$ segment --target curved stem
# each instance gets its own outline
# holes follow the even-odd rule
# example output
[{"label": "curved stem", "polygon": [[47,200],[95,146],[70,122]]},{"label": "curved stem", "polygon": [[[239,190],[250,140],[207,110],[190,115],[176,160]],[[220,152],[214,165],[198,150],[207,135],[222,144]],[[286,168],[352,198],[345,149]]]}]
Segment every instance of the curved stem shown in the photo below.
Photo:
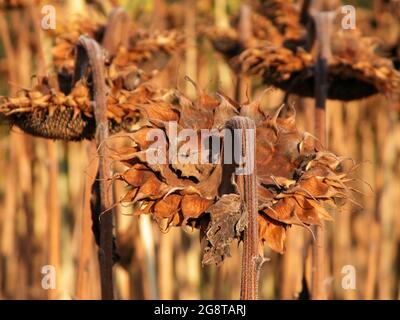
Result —
[{"label": "curved stem", "polygon": [[99,158],[99,168],[98,175],[99,179],[94,184],[98,183],[98,189],[95,185],[93,190],[98,190],[99,204],[98,215],[100,222],[100,245],[99,254],[101,278],[101,283],[102,299],[113,299],[113,243],[114,239],[113,234],[113,219],[112,210],[107,210],[112,205],[112,194],[109,192],[110,188],[111,174],[107,152],[104,141],[108,138],[107,104],[106,97],[106,88],[104,72],[104,53],[101,47],[96,41],[85,36],[80,36],[77,46],[77,54],[74,79],[74,83],[83,76],[90,65],[93,81],[93,95],[95,106],[94,112],[96,124],[96,143],[98,148]]},{"label": "curved stem", "polygon": [[117,53],[120,46],[127,46],[129,39],[128,35],[129,35],[130,22],[129,17],[125,10],[121,7],[117,7],[110,13],[107,24],[104,36],[102,41],[102,45],[108,52],[112,57]]}]

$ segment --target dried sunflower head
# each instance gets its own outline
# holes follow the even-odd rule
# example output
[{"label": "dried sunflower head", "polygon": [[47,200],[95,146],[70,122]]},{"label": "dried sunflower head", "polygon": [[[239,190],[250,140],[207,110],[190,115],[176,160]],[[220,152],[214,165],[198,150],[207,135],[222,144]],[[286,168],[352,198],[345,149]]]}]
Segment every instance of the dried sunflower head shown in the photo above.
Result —
[{"label": "dried sunflower head", "polygon": [[231,67],[235,70],[240,70],[240,61],[236,58],[240,53],[247,49],[267,44],[271,46],[284,47],[292,47],[294,43],[301,44],[305,35],[305,29],[300,22],[299,9],[297,5],[292,1],[284,1],[275,0],[271,1],[253,1],[253,7],[254,11],[251,14],[251,30],[252,36],[244,41],[246,43],[241,43],[239,35],[239,27],[240,17],[236,16],[231,22],[230,28],[205,27],[203,32],[218,52],[222,53],[229,62]]},{"label": "dried sunflower head", "polygon": [[223,28],[217,27],[207,27],[203,28],[202,32],[211,42],[215,49],[224,55],[228,59],[238,54],[247,47],[255,44],[256,43],[267,41],[271,43],[281,44],[283,40],[283,36],[279,32],[272,22],[258,13],[252,12],[251,15],[251,25],[255,27],[252,28],[252,38],[246,40],[244,44],[240,43],[238,31],[239,22],[239,18],[235,17],[231,23],[230,27]]},{"label": "dried sunflower head", "polygon": [[[29,134],[46,138],[68,140],[93,139],[95,131],[95,124],[93,110],[93,106],[91,102],[90,89],[85,80],[81,80],[76,83],[69,94],[65,94],[58,89],[57,80],[45,77],[39,80],[37,85],[33,88],[20,90],[16,97],[2,97],[0,103],[0,114],[7,119],[11,125],[16,125]],[[132,90],[123,89],[121,81],[115,81],[109,88],[109,92],[107,97],[108,109],[109,129],[113,133],[123,130],[127,130],[138,121],[140,113],[140,105],[148,101],[157,92],[149,85],[143,84]]]},{"label": "dried sunflower head", "polygon": [[[388,95],[392,95],[400,89],[400,74],[394,67],[391,61],[375,53],[373,39],[361,37],[358,33],[347,31],[337,31],[332,37],[332,57],[329,62],[329,70],[328,79],[329,85],[327,98],[347,101],[359,99],[381,92]],[[251,48],[242,53],[240,59],[244,73],[262,76],[265,83],[271,84],[280,88],[302,96],[312,97],[314,94],[315,56],[299,48],[295,52],[282,47],[266,46]]]},{"label": "dried sunflower head", "polygon": [[[287,226],[294,224],[308,227],[330,219],[329,208],[338,206],[341,200],[347,197],[349,179],[346,172],[341,172],[342,159],[329,152],[317,147],[312,136],[296,128],[294,111],[286,117],[279,117],[279,111],[274,115],[266,114],[258,101],[240,105],[221,94],[216,99],[199,90],[196,100],[190,100],[176,90],[154,100],[145,107],[149,123],[128,135],[134,144],[116,151],[114,157],[124,165],[126,170],[116,175],[115,179],[125,181],[129,187],[129,191],[120,201],[134,204],[136,214],[150,214],[163,226],[177,226],[188,225],[200,228],[203,247],[203,264],[220,263],[229,252],[229,243],[235,239],[239,239],[246,225],[244,206],[235,186],[232,165],[226,164],[222,154],[227,137],[219,131],[224,128],[226,121],[237,115],[249,117],[256,122],[256,155],[260,242],[267,243],[274,251],[283,252]],[[210,147],[212,139],[221,143],[216,149]],[[217,159],[224,161],[210,161]]]},{"label": "dried sunflower head", "polygon": [[104,35],[105,26],[104,22],[94,19],[80,18],[68,22],[54,34],[55,38],[55,44],[51,51],[53,59],[53,63],[57,71],[72,74],[75,66],[75,48],[79,38],[82,35],[86,35],[94,39],[100,43]]},{"label": "dried sunflower head", "polygon": [[289,0],[261,0],[255,2],[255,8],[257,12],[265,17],[272,22],[273,25],[277,28],[284,38],[289,39],[298,39],[304,36],[304,27],[302,27],[299,20],[300,12],[300,7],[298,1]]},{"label": "dried sunflower head", "polygon": [[[108,57],[116,72],[126,73],[126,69],[138,68],[143,69],[150,74],[154,71],[162,70],[172,55],[183,47],[184,41],[182,34],[175,31],[149,31],[134,27],[130,27],[127,34],[122,35],[127,38],[126,43],[120,45],[116,48],[116,52]],[[103,43],[107,24],[87,19],[81,19],[56,36],[56,44],[52,51],[55,66],[58,72],[66,74],[72,74],[75,66],[75,47],[80,35],[85,34],[91,37],[100,43]]]}]

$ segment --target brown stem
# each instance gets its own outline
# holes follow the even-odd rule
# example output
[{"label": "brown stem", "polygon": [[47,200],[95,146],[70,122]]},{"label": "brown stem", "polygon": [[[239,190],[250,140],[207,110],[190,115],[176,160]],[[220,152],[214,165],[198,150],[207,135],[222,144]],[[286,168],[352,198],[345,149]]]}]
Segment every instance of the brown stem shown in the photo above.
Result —
[{"label": "brown stem", "polygon": [[307,32],[306,31],[305,45],[304,47],[306,51],[311,51],[315,38],[315,25],[313,20],[310,14],[313,0],[304,0],[302,6],[300,14],[300,23],[306,28]]},{"label": "brown stem", "polygon": [[130,20],[128,15],[122,7],[118,7],[113,10],[110,14],[108,20],[107,25],[104,36],[102,41],[102,45],[108,52],[112,57],[116,54],[120,46],[127,46],[129,38],[128,36],[129,34]]},{"label": "brown stem", "polygon": [[[253,163],[251,172],[244,172],[240,175],[238,175],[236,180],[246,211],[248,224],[244,232],[241,277],[241,288],[240,299],[245,300],[256,300],[258,297],[258,284],[260,268],[263,260],[258,251],[258,205],[256,181],[256,175],[254,146],[255,130],[256,130],[254,121],[246,117],[235,117],[227,122],[226,127],[234,130],[241,129],[242,149],[243,157],[244,155],[247,167]],[[248,134],[251,129],[254,133],[253,137]]]},{"label": "brown stem", "polygon": [[[316,28],[318,57],[315,67],[315,135],[319,140],[320,144],[326,147],[326,102],[328,90],[328,64],[331,57],[330,39],[332,22],[334,15],[330,12],[317,12],[314,17]],[[312,272],[312,299],[325,299],[324,281],[325,279],[325,235],[323,222],[321,220],[321,225],[315,227],[315,241],[312,250],[313,261]]]},{"label": "brown stem", "polygon": [[[60,250],[61,228],[61,217],[60,202],[58,190],[58,179],[59,173],[57,153],[57,149],[55,141],[47,140],[46,143],[47,148],[49,184],[48,185],[48,194],[47,213],[48,219],[47,226],[48,248],[48,264],[52,265],[58,272],[60,269]],[[37,8],[34,4],[29,4],[28,8],[34,31],[33,34],[35,41],[37,53],[37,59],[38,63],[37,68],[37,73],[40,78],[46,75],[46,65],[45,54],[43,46],[43,35],[42,30],[40,27],[40,20]],[[49,290],[47,295],[48,299],[56,299],[58,295],[58,282],[54,290]]]},{"label": "brown stem", "polygon": [[[47,214],[48,216],[47,228],[48,246],[48,263],[54,267],[56,271],[60,271],[60,250],[61,228],[61,214],[57,182],[59,173],[58,166],[57,151],[55,141],[47,140],[48,164],[49,183],[48,192]],[[57,284],[55,290],[48,290],[48,299],[56,299],[58,295]]]},{"label": "brown stem", "polygon": [[[196,82],[198,77],[198,56],[196,38],[197,40],[197,35],[196,14],[197,10],[196,5],[196,1],[190,0],[184,0],[185,14],[185,20],[184,25],[186,37],[185,67],[186,74]],[[194,94],[193,88],[191,85],[187,85],[186,89],[188,94]]]},{"label": "brown stem", "polygon": [[[252,34],[251,7],[247,4],[242,4],[240,8],[240,17],[238,29],[239,41],[242,47],[246,49],[246,44],[251,40]],[[245,98],[246,92],[247,77],[243,73],[237,76],[237,81],[235,91],[236,100],[240,102]],[[248,91],[246,95],[249,95]]]},{"label": "brown stem", "polygon": [[112,270],[113,262],[113,219],[112,210],[107,210],[111,207],[112,201],[112,196],[110,192],[110,179],[111,175],[109,161],[106,148],[104,142],[108,137],[107,103],[106,100],[106,89],[104,71],[104,53],[99,45],[96,41],[85,36],[80,36],[77,46],[77,55],[74,79],[75,82],[86,72],[86,68],[90,65],[92,73],[93,81],[94,102],[95,104],[94,112],[96,124],[96,141],[99,157],[99,171],[98,175],[99,179],[99,188],[100,206],[100,247],[99,254],[101,278],[101,283],[102,299],[113,299],[113,274]]},{"label": "brown stem", "polygon": [[[89,299],[88,293],[89,277],[89,267],[91,255],[93,237],[91,233],[91,212],[90,201],[92,189],[98,168],[98,164],[94,162],[88,167],[85,179],[84,194],[84,206],[82,216],[80,241],[77,273],[76,282],[76,298],[80,300],[83,299]],[[87,148],[87,159],[94,159],[97,151],[95,142],[91,141]]]},{"label": "brown stem", "polygon": [[40,16],[36,6],[33,3],[28,5],[29,14],[32,21],[33,29],[34,30],[33,35],[35,41],[37,53],[37,63],[38,61],[37,70],[39,76],[44,76],[46,73],[46,65],[45,52],[43,46],[43,34],[42,30],[40,26]]},{"label": "brown stem", "polygon": [[251,7],[247,4],[242,4],[240,8],[240,12],[239,29],[239,40],[242,45],[243,45],[251,39],[252,35]]},{"label": "brown stem", "polygon": [[12,71],[16,69],[15,66],[15,60],[16,54],[11,41],[8,24],[3,12],[0,12],[0,36],[4,50],[8,67],[7,68],[9,79],[11,82],[16,83],[16,72]]},{"label": "brown stem", "polygon": [[364,294],[363,298],[366,300],[373,300],[375,297],[376,286],[378,271],[378,265],[377,261],[379,260],[379,250],[381,233],[380,226],[378,221],[373,220],[370,226],[370,231],[369,233],[370,241],[368,249],[367,272],[366,276]]},{"label": "brown stem", "polygon": [[151,29],[156,30],[161,30],[166,29],[167,25],[166,21],[167,11],[167,5],[164,0],[154,0],[153,3],[153,7],[154,5],[152,20],[151,25]]}]

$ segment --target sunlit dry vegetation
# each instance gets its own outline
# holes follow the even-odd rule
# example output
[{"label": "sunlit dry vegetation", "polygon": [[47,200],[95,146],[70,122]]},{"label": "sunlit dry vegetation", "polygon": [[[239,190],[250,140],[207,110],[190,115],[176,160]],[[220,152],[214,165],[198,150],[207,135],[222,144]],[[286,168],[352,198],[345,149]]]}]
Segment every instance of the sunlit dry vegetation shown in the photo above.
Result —
[{"label": "sunlit dry vegetation", "polygon": [[[400,121],[400,3],[392,0],[339,1],[333,0],[248,0],[51,1],[0,1],[0,221],[0,299],[398,299],[400,295]],[[222,160],[229,158],[228,147],[245,149],[252,143],[245,134],[234,139],[228,135],[235,129],[255,129],[254,171],[245,175],[234,175],[239,163],[201,162],[214,156],[202,148],[204,141],[217,142]],[[156,163],[148,155],[161,156],[148,136],[155,131],[164,143],[166,163]],[[342,10],[344,5],[352,5],[356,19],[354,28],[344,28],[343,21],[352,11]],[[197,163],[172,162],[170,150],[178,149],[181,157],[192,157]],[[188,128],[196,132],[191,145],[176,137]],[[54,283],[43,281],[49,269],[55,272]],[[205,129],[209,130],[206,136],[199,134]]]}]

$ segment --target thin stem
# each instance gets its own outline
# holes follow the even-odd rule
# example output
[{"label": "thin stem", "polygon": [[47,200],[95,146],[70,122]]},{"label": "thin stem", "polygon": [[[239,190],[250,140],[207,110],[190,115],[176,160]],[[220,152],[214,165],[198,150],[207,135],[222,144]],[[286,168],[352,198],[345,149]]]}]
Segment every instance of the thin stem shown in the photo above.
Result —
[{"label": "thin stem", "polygon": [[[46,142],[47,146],[49,182],[48,193],[47,213],[48,217],[47,227],[48,247],[48,263],[54,267],[58,272],[60,269],[60,263],[61,259],[60,255],[61,223],[61,217],[60,202],[57,183],[59,172],[56,146],[54,141],[48,140]],[[58,282],[54,290],[48,290],[48,299],[56,299],[58,295]]]},{"label": "thin stem", "polygon": [[[246,117],[235,117],[227,122],[227,128],[234,129],[241,129],[242,139],[242,146],[241,150],[245,159],[247,167],[251,167],[254,169],[237,176],[236,180],[246,211],[248,224],[244,232],[241,277],[241,288],[240,299],[245,300],[256,300],[258,297],[258,284],[260,268],[263,260],[258,251],[258,203],[256,181],[255,154],[254,149],[255,127],[254,121]],[[251,130],[254,135],[249,134]]]},{"label": "thin stem", "polygon": [[[251,40],[252,34],[251,7],[247,4],[242,4],[240,7],[240,17],[238,29],[239,41],[242,47],[245,48],[247,43]],[[238,74],[237,81],[235,91],[236,100],[240,102],[245,98],[246,93],[247,77],[243,74]],[[246,95],[249,95],[248,91]]]},{"label": "thin stem", "polygon": [[[89,299],[88,291],[89,279],[89,266],[91,255],[93,237],[91,233],[91,212],[90,201],[92,189],[98,168],[98,164],[96,162],[92,162],[88,168],[85,176],[84,197],[84,205],[82,217],[81,228],[79,252],[78,264],[76,282],[76,292],[75,294],[77,299]],[[91,141],[87,148],[87,156],[89,160],[96,156],[97,148],[95,142]]]},{"label": "thin stem", "polygon": [[129,17],[125,10],[121,7],[117,7],[110,13],[107,24],[104,37],[103,36],[102,45],[112,57],[119,51],[117,50],[122,46],[127,46],[129,39],[128,35],[129,35],[130,22]]},{"label": "thin stem", "polygon": [[153,4],[154,8],[153,13],[151,25],[151,29],[156,30],[161,30],[166,29],[167,25],[166,24],[167,9],[167,5],[164,0],[153,0]]},{"label": "thin stem", "polygon": [[[185,13],[186,11],[184,25],[186,37],[185,67],[185,71],[187,76],[188,76],[196,82],[198,77],[198,56],[196,38],[197,38],[196,17],[197,8],[196,7],[196,1],[190,0],[184,0]],[[194,88],[187,81],[186,92],[190,95],[194,95]]]},{"label": "thin stem", "polygon": [[[326,102],[328,91],[328,63],[331,56],[330,40],[331,32],[331,27],[334,16],[332,12],[317,12],[314,16],[316,27],[318,57],[315,68],[315,134],[321,144],[326,148]],[[320,225],[315,227],[315,241],[312,250],[313,261],[312,272],[312,299],[325,299],[326,297],[324,288],[325,272],[325,232],[322,220]]]},{"label": "thin stem", "polygon": [[307,30],[306,35],[305,50],[307,51],[311,51],[315,38],[315,29],[314,22],[310,14],[312,6],[312,0],[304,0],[301,8],[300,17],[300,22]]},{"label": "thin stem", "polygon": [[100,215],[100,248],[99,252],[101,279],[102,300],[113,299],[113,272],[112,268],[113,264],[113,210],[107,210],[112,205],[112,196],[110,192],[110,180],[111,175],[109,161],[107,154],[107,150],[103,142],[108,138],[108,125],[107,114],[106,89],[104,71],[104,53],[99,45],[96,41],[85,36],[80,36],[77,48],[77,54],[74,81],[77,81],[85,72],[86,67],[90,65],[93,78],[93,84],[95,108],[94,112],[96,124],[96,143],[98,147],[99,157],[99,182],[100,213],[106,212]]},{"label": "thin stem", "polygon": [[[61,258],[60,256],[61,232],[61,220],[60,199],[58,189],[58,181],[59,171],[57,153],[57,148],[55,141],[47,140],[46,142],[48,161],[48,174],[49,178],[48,189],[47,215],[48,219],[47,225],[48,249],[48,264],[54,266],[55,270],[59,271]],[[40,20],[36,6],[29,4],[28,9],[34,30],[33,35],[37,48],[37,58],[38,64],[37,69],[37,73],[39,77],[45,76],[46,72],[46,62],[43,44],[43,36],[39,21]],[[56,285],[55,290],[48,290],[48,299],[56,299],[58,295],[58,282]]]}]

